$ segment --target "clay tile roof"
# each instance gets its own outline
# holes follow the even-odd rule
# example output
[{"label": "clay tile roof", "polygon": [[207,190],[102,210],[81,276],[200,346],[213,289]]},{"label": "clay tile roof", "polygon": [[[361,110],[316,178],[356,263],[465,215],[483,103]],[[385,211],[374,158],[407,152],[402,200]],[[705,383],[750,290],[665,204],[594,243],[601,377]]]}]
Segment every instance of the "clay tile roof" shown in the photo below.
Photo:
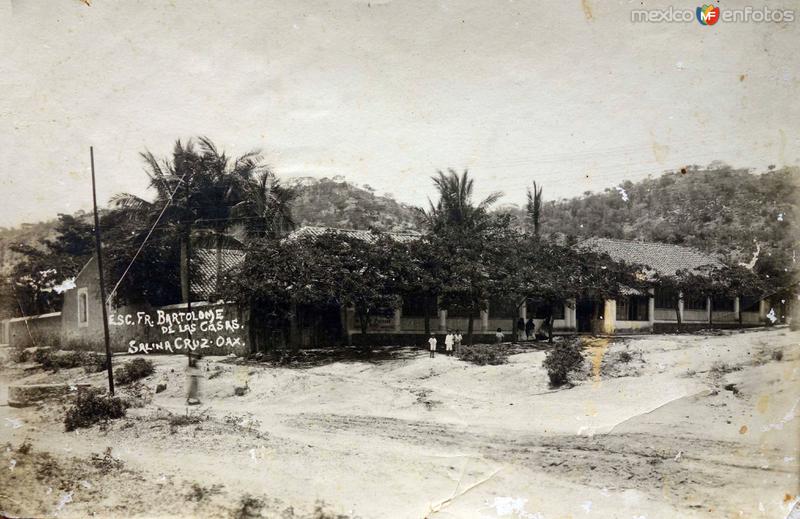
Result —
[{"label": "clay tile roof", "polygon": [[[216,249],[201,248],[193,251],[192,263],[196,266],[199,276],[195,276],[192,280],[192,293],[197,296],[202,297],[206,297],[215,291],[217,281],[216,277],[217,271],[217,253]],[[220,261],[222,273],[242,262],[244,258],[244,251],[233,249],[222,249]]]},{"label": "clay tile roof", "polygon": [[686,269],[697,272],[700,267],[708,265],[721,266],[722,264],[717,258],[693,248],[663,243],[631,241],[595,237],[582,241],[577,246],[581,248],[587,248],[599,252],[604,252],[610,255],[612,259],[629,263],[646,265],[663,275],[673,275],[677,270]]},{"label": "clay tile roof", "polygon": [[312,236],[320,236],[328,232],[333,232],[342,234],[368,242],[373,242],[379,234],[385,235],[399,242],[413,241],[421,237],[420,233],[408,232],[380,232],[376,234],[369,230],[342,229],[336,228],[313,226],[304,226],[290,234],[290,238],[296,238]]}]

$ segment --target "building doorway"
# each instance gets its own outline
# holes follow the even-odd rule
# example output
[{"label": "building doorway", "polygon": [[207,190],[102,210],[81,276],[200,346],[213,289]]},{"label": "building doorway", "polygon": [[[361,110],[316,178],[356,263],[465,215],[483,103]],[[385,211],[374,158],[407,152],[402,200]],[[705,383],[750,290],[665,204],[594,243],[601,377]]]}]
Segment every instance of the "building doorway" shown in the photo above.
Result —
[{"label": "building doorway", "polygon": [[578,333],[589,333],[593,332],[593,321],[597,318],[598,312],[598,305],[597,301],[586,299],[579,299],[576,303],[576,325]]}]

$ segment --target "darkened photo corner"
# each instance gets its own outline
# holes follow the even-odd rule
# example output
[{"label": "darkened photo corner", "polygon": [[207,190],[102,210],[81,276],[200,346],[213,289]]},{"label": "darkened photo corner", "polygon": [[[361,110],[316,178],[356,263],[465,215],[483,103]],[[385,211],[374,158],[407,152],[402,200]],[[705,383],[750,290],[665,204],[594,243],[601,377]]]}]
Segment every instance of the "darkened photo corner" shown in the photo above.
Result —
[{"label": "darkened photo corner", "polygon": [[0,518],[577,519],[800,518],[800,209],[800,29],[796,2],[572,2],[463,0],[211,1],[0,0]]}]

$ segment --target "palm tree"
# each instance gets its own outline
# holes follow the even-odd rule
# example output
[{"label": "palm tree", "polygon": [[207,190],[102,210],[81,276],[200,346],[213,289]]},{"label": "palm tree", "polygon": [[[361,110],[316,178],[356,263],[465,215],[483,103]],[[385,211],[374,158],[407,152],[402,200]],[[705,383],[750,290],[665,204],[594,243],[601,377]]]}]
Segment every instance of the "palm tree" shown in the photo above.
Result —
[{"label": "palm tree", "polygon": [[[253,229],[245,234],[248,238],[256,235],[255,229],[278,233],[293,225],[289,205],[291,201],[290,191],[283,188],[263,164],[261,155],[254,151],[233,159],[218,150],[210,139],[203,137],[199,139],[200,151],[196,151],[191,140],[183,145],[180,140],[176,142],[171,159],[158,160],[150,151],[140,154],[147,165],[146,172],[150,179],[149,188],[156,192],[152,202],[126,192],[112,197],[112,204],[125,215],[128,220],[148,224],[146,231],[158,220],[160,232],[175,233],[180,245],[181,294],[183,302],[189,302],[189,257],[192,243],[213,245],[217,253],[217,279],[220,279],[221,252],[224,247],[240,248],[243,244],[236,236],[236,228]],[[260,208],[260,212],[245,214],[244,207]],[[266,189],[273,196],[265,196]]]},{"label": "palm tree", "polygon": [[[161,233],[173,233],[177,236],[180,246],[180,271],[182,300],[186,303],[189,299],[189,271],[188,258],[190,247],[191,224],[196,218],[195,212],[196,206],[192,206],[189,186],[201,170],[200,166],[201,158],[195,151],[191,140],[184,146],[179,139],[174,145],[172,161],[166,159],[159,161],[149,150],[140,154],[147,166],[146,172],[150,180],[148,187],[156,192],[153,202],[129,193],[121,193],[112,197],[111,204],[120,210],[127,221],[155,225],[157,220]],[[150,228],[141,227],[138,232],[144,240]]]},{"label": "palm tree", "polygon": [[489,213],[489,209],[503,194],[499,192],[494,192],[476,204],[473,200],[474,180],[470,178],[467,169],[460,175],[453,169],[448,169],[446,173],[441,170],[432,178],[439,194],[439,201],[434,205],[431,201],[429,211],[423,214],[431,232],[447,257],[448,281],[450,288],[457,288],[453,293],[459,305],[467,304],[468,310],[467,341],[471,345],[475,314],[481,305],[475,292],[474,282],[482,268],[480,257],[480,246],[474,246],[481,242],[483,233],[491,228],[493,219]]},{"label": "palm tree", "polygon": [[296,225],[291,212],[291,204],[296,196],[295,190],[283,186],[269,169],[264,168],[253,181],[246,184],[242,200],[231,208],[232,219],[242,222],[234,225],[245,241],[251,241],[258,238],[277,239],[284,236],[294,229]]},{"label": "palm tree", "polygon": [[533,227],[534,233],[534,237],[538,238],[540,234],[540,221],[542,205],[542,187],[537,185],[535,181],[533,183],[533,191],[528,187],[527,194],[527,215]]},{"label": "palm tree", "polygon": [[475,205],[472,200],[474,181],[470,177],[466,168],[460,177],[454,169],[449,168],[446,175],[442,170],[437,171],[437,175],[432,178],[440,197],[436,205],[429,201],[430,209],[424,216],[430,227],[435,230],[441,226],[458,228],[462,230],[474,229],[478,227],[488,214],[488,208],[503,196],[501,192],[494,192]]}]

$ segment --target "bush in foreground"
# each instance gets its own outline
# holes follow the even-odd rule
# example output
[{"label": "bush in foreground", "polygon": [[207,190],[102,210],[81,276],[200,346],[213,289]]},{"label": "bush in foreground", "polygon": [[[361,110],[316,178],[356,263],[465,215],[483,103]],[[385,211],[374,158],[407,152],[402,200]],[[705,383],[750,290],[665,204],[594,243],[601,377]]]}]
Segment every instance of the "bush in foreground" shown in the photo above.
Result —
[{"label": "bush in foreground", "polygon": [[155,368],[151,360],[140,358],[138,358],[131,361],[127,362],[122,366],[118,368],[114,371],[114,378],[116,383],[120,385],[125,385],[137,381],[150,375],[155,372]]},{"label": "bush in foreground", "polygon": [[508,354],[507,347],[500,345],[475,344],[477,345],[462,345],[457,357],[461,360],[479,365],[500,365],[508,362]]},{"label": "bush in foreground", "polygon": [[126,413],[127,407],[124,401],[117,397],[112,397],[101,394],[99,390],[92,388],[93,389],[80,390],[72,407],[67,410],[64,422],[66,431],[72,431],[78,428],[82,428],[89,427],[97,423],[124,417]]},{"label": "bush in foreground", "polygon": [[579,342],[567,342],[558,345],[547,354],[543,364],[548,373],[551,387],[559,387],[567,383],[569,373],[581,367],[584,359],[581,353],[581,348]]}]

